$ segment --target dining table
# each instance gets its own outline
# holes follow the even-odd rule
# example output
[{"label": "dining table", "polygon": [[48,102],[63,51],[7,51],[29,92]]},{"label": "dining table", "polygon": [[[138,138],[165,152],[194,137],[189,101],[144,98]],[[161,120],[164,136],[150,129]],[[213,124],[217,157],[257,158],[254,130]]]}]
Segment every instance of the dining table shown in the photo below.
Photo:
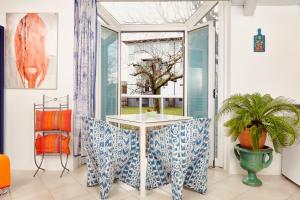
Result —
[{"label": "dining table", "polygon": [[108,115],[106,117],[106,121],[109,123],[115,123],[119,125],[123,125],[132,126],[139,128],[140,152],[140,162],[141,160],[140,169],[140,195],[142,198],[146,196],[146,172],[147,168],[146,147],[146,142],[147,138],[146,133],[146,129],[150,127],[158,127],[165,126],[192,119],[192,117],[186,116],[164,114],[142,113],[140,114],[130,114]]}]

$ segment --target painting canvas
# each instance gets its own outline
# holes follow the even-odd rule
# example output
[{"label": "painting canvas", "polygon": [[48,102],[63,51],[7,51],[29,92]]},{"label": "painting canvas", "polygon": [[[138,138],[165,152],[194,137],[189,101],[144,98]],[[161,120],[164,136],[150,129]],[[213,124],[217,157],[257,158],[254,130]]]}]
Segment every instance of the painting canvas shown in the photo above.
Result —
[{"label": "painting canvas", "polygon": [[56,89],[57,85],[57,41],[58,13],[6,13],[6,41],[5,74],[5,88],[14,88],[18,89],[22,88],[39,89]]}]

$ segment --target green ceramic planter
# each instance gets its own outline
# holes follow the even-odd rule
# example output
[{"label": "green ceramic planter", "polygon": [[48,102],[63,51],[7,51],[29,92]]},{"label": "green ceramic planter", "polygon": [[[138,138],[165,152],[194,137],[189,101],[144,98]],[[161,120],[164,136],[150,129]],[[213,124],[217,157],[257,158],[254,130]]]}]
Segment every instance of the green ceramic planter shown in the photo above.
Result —
[{"label": "green ceramic planter", "polygon": [[248,175],[244,178],[242,182],[247,185],[252,186],[258,186],[262,185],[262,181],[261,180],[257,178],[256,173],[263,169],[263,168],[267,168],[271,163],[273,158],[272,154],[273,150],[272,148],[266,146],[258,151],[255,151],[243,148],[238,144],[234,146],[234,151],[237,158],[240,162],[240,166],[247,171],[248,171]]}]

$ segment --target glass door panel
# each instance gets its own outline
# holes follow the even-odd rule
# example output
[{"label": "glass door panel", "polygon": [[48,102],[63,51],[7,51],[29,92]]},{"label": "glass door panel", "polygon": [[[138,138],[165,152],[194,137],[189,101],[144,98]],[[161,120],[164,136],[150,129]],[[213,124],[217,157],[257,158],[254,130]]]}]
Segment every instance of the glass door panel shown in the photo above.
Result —
[{"label": "glass door panel", "polygon": [[188,84],[188,115],[195,117],[208,117],[208,31],[208,26],[190,31],[188,34],[188,80],[187,78]]},{"label": "glass door panel", "polygon": [[209,134],[210,142],[210,155],[209,162],[212,166],[216,155],[215,150],[217,149],[214,140],[215,136],[214,131],[214,109],[215,101],[213,97],[214,84],[215,64],[215,31],[212,23],[207,23],[204,25],[200,25],[194,28],[188,32],[187,47],[187,59],[188,63],[187,70],[187,112],[188,116],[207,118],[211,119]]},{"label": "glass door panel", "polygon": [[101,120],[105,120],[106,115],[112,115],[117,114],[118,100],[118,33],[101,25],[101,84],[101,92],[100,90],[101,98]]}]

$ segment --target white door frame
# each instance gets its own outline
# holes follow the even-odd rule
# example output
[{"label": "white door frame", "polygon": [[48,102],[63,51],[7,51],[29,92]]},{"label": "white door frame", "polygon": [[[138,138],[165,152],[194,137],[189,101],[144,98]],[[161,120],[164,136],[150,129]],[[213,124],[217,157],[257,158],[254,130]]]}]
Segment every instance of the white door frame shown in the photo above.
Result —
[{"label": "white door frame", "polygon": [[[218,107],[222,106],[223,101],[229,97],[231,93],[230,88],[231,83],[230,74],[230,67],[231,63],[230,58],[230,40],[231,40],[230,36],[231,24],[230,26],[231,18],[231,1],[219,1],[219,28],[218,32],[219,37],[218,42],[218,78]],[[218,158],[216,161],[216,166],[220,166],[227,170],[229,169],[229,156],[233,153],[229,151],[232,149],[227,146],[232,145],[231,141],[225,134],[227,131],[223,124],[226,119],[222,118],[217,121],[218,125]]]}]

